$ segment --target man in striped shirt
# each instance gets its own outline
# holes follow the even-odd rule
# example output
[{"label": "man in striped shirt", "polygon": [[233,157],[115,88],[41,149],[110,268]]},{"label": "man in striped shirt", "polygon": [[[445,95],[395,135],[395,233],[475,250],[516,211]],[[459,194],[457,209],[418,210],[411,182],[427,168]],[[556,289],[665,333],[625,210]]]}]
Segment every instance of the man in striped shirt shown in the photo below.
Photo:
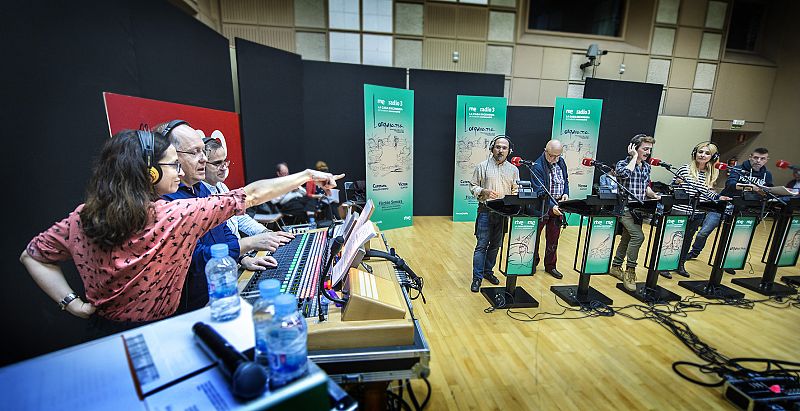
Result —
[{"label": "man in striped shirt", "polygon": [[499,279],[494,275],[492,270],[496,262],[497,253],[503,239],[505,218],[490,211],[486,205],[486,201],[502,198],[506,195],[513,195],[517,193],[519,176],[519,169],[505,160],[511,151],[511,141],[505,136],[498,136],[490,144],[491,157],[476,166],[470,184],[471,193],[479,200],[478,213],[475,225],[475,234],[477,241],[473,257],[473,268],[471,288],[472,292],[479,292],[482,279],[486,279],[493,285],[499,285]]},{"label": "man in striped shirt", "polygon": [[[655,138],[640,133],[632,139],[628,147],[628,157],[616,163],[615,171],[617,175],[618,184],[628,189],[636,198],[628,198],[629,202],[638,200],[643,201],[648,198],[659,199],[660,195],[656,194],[650,187],[650,175],[651,167],[647,162],[655,142]],[[619,220],[623,227],[623,232],[613,260],[610,274],[622,280],[625,287],[628,291],[636,291],[636,274],[635,269],[637,265],[639,251],[644,241],[644,235],[640,220],[634,218],[629,207],[625,206],[623,214]],[[622,271],[622,262],[627,259],[626,270]]]}]

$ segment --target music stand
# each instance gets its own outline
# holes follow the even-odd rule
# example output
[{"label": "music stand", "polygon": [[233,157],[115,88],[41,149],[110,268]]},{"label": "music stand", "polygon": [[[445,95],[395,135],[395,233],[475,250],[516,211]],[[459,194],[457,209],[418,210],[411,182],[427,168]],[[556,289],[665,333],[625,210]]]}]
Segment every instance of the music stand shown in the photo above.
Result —
[{"label": "music stand", "polygon": [[506,286],[482,287],[479,291],[495,309],[525,308],[539,307],[539,302],[521,287],[516,286],[517,276],[532,276],[535,268],[533,261],[534,252],[538,246],[538,227],[541,221],[540,217],[527,215],[523,212],[530,207],[534,209],[541,207],[542,200],[530,191],[520,191],[520,195],[508,195],[501,199],[489,201],[486,203],[491,212],[501,215],[506,218],[505,232],[508,234],[502,243],[499,251],[500,257],[500,266],[499,270],[506,278]]},{"label": "music stand", "polygon": [[[739,278],[732,280],[732,283],[766,296],[783,296],[796,294],[797,290],[775,282],[778,267],[792,266],[796,265],[800,248],[800,216],[796,215],[800,202],[800,198],[792,197],[785,205],[777,202],[773,205],[777,212],[777,217],[774,223],[761,261],[766,265],[762,277]],[[791,278],[783,277],[783,281],[791,283]]]}]

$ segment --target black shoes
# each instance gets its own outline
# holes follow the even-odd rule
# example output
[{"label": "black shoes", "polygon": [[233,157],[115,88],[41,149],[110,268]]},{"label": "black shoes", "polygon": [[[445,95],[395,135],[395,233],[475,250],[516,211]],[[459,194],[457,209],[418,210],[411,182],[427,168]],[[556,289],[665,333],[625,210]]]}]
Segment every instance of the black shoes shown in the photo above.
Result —
[{"label": "black shoes", "polygon": [[485,279],[491,283],[493,285],[498,285],[500,284],[500,280],[493,274],[489,273],[491,274],[485,275],[484,274],[484,279]]},{"label": "black shoes", "polygon": [[679,266],[675,272],[680,275],[687,278],[691,275],[686,271],[684,264],[680,262]]},{"label": "black shoes", "polygon": [[668,279],[672,279],[672,276],[670,272],[668,271],[659,271],[659,274],[664,277]]},{"label": "black shoes", "polygon": [[728,268],[723,270],[725,271],[723,272],[733,275],[737,274],[736,273],[736,271],[732,269]]},{"label": "black shoes", "polygon": [[555,268],[551,269],[546,269],[545,271],[557,279],[562,279],[563,277],[563,275]]},{"label": "black shoes", "polygon": [[474,279],[472,282],[471,286],[470,288],[471,292],[475,293],[479,292],[481,283],[481,280],[479,279]]},{"label": "black shoes", "polygon": [[697,258],[698,256],[699,255],[690,252],[690,253],[687,254],[686,259],[688,260],[692,260]]}]

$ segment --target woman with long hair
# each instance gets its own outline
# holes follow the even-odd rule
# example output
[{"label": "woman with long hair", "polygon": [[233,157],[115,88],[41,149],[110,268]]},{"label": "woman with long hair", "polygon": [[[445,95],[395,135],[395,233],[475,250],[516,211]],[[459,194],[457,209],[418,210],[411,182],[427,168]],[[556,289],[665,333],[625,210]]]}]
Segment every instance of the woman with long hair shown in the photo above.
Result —
[{"label": "woman with long hair", "polygon": [[[241,215],[247,207],[263,203],[309,181],[328,187],[334,187],[341,176],[310,170],[282,177],[258,181],[221,195],[166,202],[159,196],[177,191],[182,172],[175,148],[158,132],[124,130],[105,142],[88,186],[86,200],[65,218],[31,240],[20,259],[38,286],[65,310],[81,318],[93,317],[99,328],[116,332],[170,316],[176,311],[193,250],[200,237],[235,214]],[[73,260],[86,289],[86,301],[75,294],[67,282],[58,262]]]},{"label": "woman with long hair", "polygon": [[[692,149],[691,156],[692,161],[681,166],[676,172],[679,178],[673,178],[672,183],[676,188],[684,189],[692,199],[699,197],[700,200],[710,201],[721,199],[729,201],[730,197],[722,197],[713,190],[714,185],[720,172],[714,167],[715,161],[719,158],[718,149],[716,145],[708,141],[699,143]],[[697,231],[702,225],[706,214],[687,205],[677,205],[673,207],[673,214],[690,215],[683,240],[679,263],[676,273],[685,277],[690,276],[685,267],[685,261],[694,236]],[[662,270],[661,275],[671,279],[671,273]]]}]

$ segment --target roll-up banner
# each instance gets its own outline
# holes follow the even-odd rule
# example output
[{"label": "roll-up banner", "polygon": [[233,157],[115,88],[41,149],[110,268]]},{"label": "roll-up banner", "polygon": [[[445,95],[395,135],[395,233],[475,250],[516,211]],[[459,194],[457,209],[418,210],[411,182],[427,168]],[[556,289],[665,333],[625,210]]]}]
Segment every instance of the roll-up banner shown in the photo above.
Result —
[{"label": "roll-up banner", "polygon": [[413,213],[413,141],[414,91],[364,84],[364,91],[366,171],[367,197],[373,200],[375,207],[371,220],[382,230],[411,226]]},{"label": "roll-up banner", "polygon": [[507,99],[503,97],[491,97],[458,95],[456,111],[456,131],[453,206],[453,221],[475,221],[477,214],[477,200],[470,191],[470,181],[476,166],[490,156],[489,144],[496,136],[505,134],[506,125]]},{"label": "roll-up banner", "polygon": [[[570,199],[583,199],[591,194],[594,174],[594,168],[582,166],[582,158],[596,158],[598,140],[602,108],[602,99],[587,99],[556,97],[551,138],[561,141],[564,148],[562,156],[566,162],[569,178]],[[577,224],[580,220],[580,216],[570,214],[567,221],[571,224]]]}]

